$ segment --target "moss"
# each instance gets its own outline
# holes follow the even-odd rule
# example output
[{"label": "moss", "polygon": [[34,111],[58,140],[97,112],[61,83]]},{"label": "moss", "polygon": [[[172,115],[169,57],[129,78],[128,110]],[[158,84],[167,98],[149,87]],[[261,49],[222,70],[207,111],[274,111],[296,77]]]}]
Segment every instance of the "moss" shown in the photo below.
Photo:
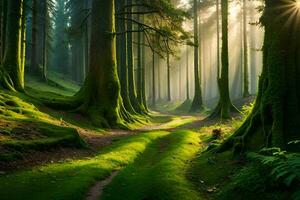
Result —
[{"label": "moss", "polygon": [[194,187],[186,178],[185,173],[190,161],[195,155],[195,154],[201,147],[198,133],[187,131],[177,131],[179,132],[168,133],[151,144],[142,155],[131,164],[118,174],[107,188],[105,188],[102,199],[122,199],[125,195],[127,200],[142,199],[187,199],[185,200],[194,199],[201,199]]}]

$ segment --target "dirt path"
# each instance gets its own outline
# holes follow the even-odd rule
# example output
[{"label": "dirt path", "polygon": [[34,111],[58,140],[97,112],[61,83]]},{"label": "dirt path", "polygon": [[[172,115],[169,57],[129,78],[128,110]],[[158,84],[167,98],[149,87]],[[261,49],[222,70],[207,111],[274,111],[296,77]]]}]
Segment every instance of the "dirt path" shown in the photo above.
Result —
[{"label": "dirt path", "polygon": [[87,195],[86,200],[99,200],[99,199],[101,196],[103,192],[103,190],[113,179],[118,173],[118,171],[114,171],[109,177],[101,181],[96,182],[92,188],[90,190]]}]

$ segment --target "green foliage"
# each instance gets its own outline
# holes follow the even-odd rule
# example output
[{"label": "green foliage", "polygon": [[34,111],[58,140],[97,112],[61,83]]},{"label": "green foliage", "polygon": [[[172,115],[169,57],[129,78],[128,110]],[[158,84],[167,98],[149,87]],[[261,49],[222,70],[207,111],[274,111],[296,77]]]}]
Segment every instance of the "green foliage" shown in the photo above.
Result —
[{"label": "green foliage", "polygon": [[287,188],[293,192],[293,199],[299,199],[300,189],[300,153],[290,153],[283,151],[279,148],[263,148],[260,152],[264,156],[257,154],[251,154],[251,156],[249,157],[259,160],[262,165],[268,169],[268,176],[274,184],[284,184]]},{"label": "green foliage", "polygon": [[247,104],[242,107],[241,112],[243,118],[246,119],[251,113],[254,107],[254,103],[249,103],[251,104]]},{"label": "green foliage", "polygon": [[254,164],[243,168],[234,175],[230,181],[222,190],[218,196],[218,199],[227,200],[235,199],[236,200],[245,200],[243,199],[252,200],[262,199],[269,200],[279,199],[277,192],[273,192],[269,190],[267,181],[267,177],[265,176],[264,171],[261,170],[260,166],[256,166]]}]

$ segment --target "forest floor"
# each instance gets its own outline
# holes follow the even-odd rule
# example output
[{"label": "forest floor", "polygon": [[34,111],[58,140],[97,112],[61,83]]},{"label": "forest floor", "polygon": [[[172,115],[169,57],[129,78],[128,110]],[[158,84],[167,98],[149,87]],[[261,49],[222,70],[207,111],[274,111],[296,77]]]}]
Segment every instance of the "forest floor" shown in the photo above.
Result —
[{"label": "forest floor", "polygon": [[[29,84],[27,95],[19,94],[0,92],[0,195],[3,200],[79,200],[85,199],[90,200],[98,199],[117,200],[161,200],[233,199],[229,194],[226,199],[223,191],[231,191],[231,183],[236,184],[240,179],[235,176],[245,168],[252,169],[252,165],[244,161],[234,159],[231,152],[225,152],[219,155],[205,151],[212,146],[219,144],[231,135],[241,124],[245,116],[236,115],[235,119],[224,122],[205,119],[205,115],[195,115],[151,113],[151,118],[146,119],[144,123],[134,124],[127,130],[106,130],[95,128],[81,116],[71,113],[56,111],[45,107],[29,96],[33,93],[37,96],[57,96],[60,90],[46,85],[38,84],[39,90],[35,89],[37,83],[34,81]],[[248,191],[255,196],[251,198],[243,191],[236,191],[235,199],[262,199],[273,199],[272,194],[262,193],[254,187],[255,191]],[[260,178],[247,182],[253,187]],[[251,98],[239,104],[252,102]],[[252,175],[258,171],[252,170]]]},{"label": "forest floor", "polygon": [[241,121],[231,121],[221,124],[216,121],[204,120],[204,117],[163,115],[155,114],[153,124],[144,126],[135,130],[109,130],[104,134],[79,130],[80,134],[92,148],[88,149],[61,148],[51,151],[35,153],[31,156],[26,155],[26,162],[20,161],[13,162],[13,166],[23,166],[17,170],[10,167],[8,171],[2,170],[0,176],[0,193],[1,199],[15,200],[20,199],[50,199],[101,199],[137,199],[201,199],[201,194],[189,176],[193,161],[198,155],[209,146],[213,130],[222,129],[222,140],[228,136]]}]

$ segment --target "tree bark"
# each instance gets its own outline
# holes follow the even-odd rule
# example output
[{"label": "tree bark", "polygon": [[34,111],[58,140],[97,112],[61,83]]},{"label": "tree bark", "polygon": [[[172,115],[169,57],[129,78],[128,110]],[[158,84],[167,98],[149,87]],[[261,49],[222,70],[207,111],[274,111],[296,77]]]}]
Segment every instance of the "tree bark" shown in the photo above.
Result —
[{"label": "tree bark", "polygon": [[[119,57],[118,61],[120,73],[119,74],[121,86],[121,95],[123,100],[124,106],[128,112],[132,114],[136,114],[135,110],[134,109],[131,104],[130,98],[129,97],[128,80],[128,76],[127,55],[127,35],[125,34],[121,34],[117,36],[118,44],[118,57]],[[117,31],[121,33],[125,32],[126,30],[126,23],[124,19],[118,19],[117,21],[118,27],[117,25],[118,30]],[[121,9],[125,7],[125,1],[118,1],[116,0],[117,10],[120,12]],[[126,17],[122,15],[121,17]]]},{"label": "tree bark", "polygon": [[[146,111],[148,111],[146,96],[146,82],[145,84],[146,80],[146,76],[145,78],[146,74],[145,75],[146,71],[146,51],[145,46],[142,46],[142,96],[143,104],[145,108]],[[145,44],[145,37],[143,34],[142,39],[142,44]],[[144,19],[144,16],[143,17]]]},{"label": "tree bark", "polygon": [[24,9],[23,6],[23,0],[15,0],[13,1],[7,1],[7,7],[6,30],[6,35],[5,54],[3,64],[3,69],[1,69],[1,82],[2,86],[6,89],[22,91],[24,90],[24,67],[22,61],[23,61],[22,56],[24,53],[22,49],[23,45],[23,41],[25,32],[21,31],[23,26],[22,23],[23,22],[22,17]]},{"label": "tree bark", "polygon": [[121,95],[120,94],[120,86],[117,73],[116,52],[116,46],[115,25],[114,15],[115,11],[114,6],[114,1],[108,0],[92,0],[92,26],[91,33],[90,56],[90,65],[88,74],[83,87],[76,96],[77,98],[81,99],[82,104],[78,109],[89,115],[93,123],[99,126],[108,127],[116,126],[123,124],[125,115],[123,108]]}]

